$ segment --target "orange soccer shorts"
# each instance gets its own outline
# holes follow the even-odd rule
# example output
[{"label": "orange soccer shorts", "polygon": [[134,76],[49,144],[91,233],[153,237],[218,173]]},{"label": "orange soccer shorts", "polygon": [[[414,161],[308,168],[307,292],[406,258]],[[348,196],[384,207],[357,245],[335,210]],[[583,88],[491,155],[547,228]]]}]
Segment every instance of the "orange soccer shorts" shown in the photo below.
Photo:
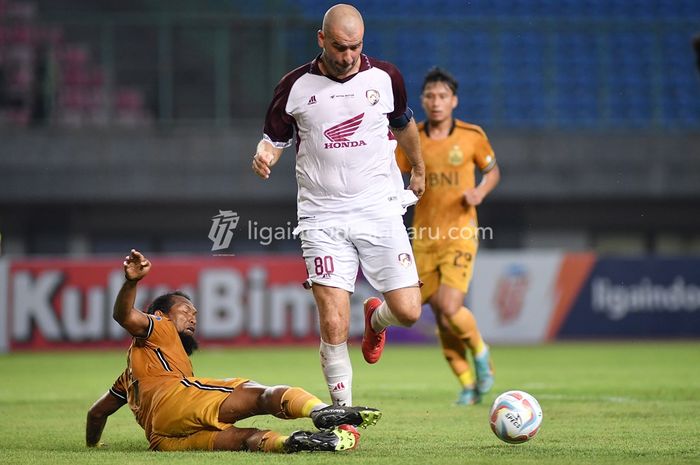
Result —
[{"label": "orange soccer shorts", "polygon": [[414,247],[414,253],[419,277],[423,284],[421,289],[422,303],[427,302],[429,298],[437,292],[438,287],[442,284],[461,291],[466,294],[473,274],[473,264],[478,248],[478,242],[474,240],[461,240],[457,241],[445,241],[437,244],[433,243],[426,248],[417,243]]},{"label": "orange soccer shorts", "polygon": [[218,418],[220,406],[233,390],[249,380],[240,378],[232,378],[225,380],[210,378],[188,377],[175,384],[162,394],[155,406],[155,410],[152,417],[152,431],[150,439],[150,449],[161,450],[211,450],[215,434],[230,427],[230,424],[220,422]]}]

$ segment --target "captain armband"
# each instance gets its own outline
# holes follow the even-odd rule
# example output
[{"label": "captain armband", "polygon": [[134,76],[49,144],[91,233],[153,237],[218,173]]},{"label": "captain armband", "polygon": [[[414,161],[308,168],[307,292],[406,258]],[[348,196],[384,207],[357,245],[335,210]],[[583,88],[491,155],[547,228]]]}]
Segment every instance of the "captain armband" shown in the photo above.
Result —
[{"label": "captain armband", "polygon": [[390,120],[389,123],[392,129],[402,130],[408,125],[410,121],[413,117],[413,112],[409,106],[404,113]]},{"label": "captain armband", "polygon": [[496,158],[491,155],[490,155],[486,158],[489,163],[486,167],[480,170],[482,174],[486,174],[493,170],[494,167],[495,169],[496,163]]}]

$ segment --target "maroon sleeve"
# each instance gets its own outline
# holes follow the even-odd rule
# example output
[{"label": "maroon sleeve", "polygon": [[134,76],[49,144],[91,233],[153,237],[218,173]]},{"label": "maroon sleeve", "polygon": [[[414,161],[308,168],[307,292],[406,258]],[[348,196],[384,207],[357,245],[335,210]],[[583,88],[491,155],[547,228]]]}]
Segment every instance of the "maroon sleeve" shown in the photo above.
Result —
[{"label": "maroon sleeve", "polygon": [[389,120],[393,120],[405,114],[408,107],[406,90],[404,80],[400,72],[396,66],[388,62],[370,58],[372,65],[388,73],[391,79],[394,101],[394,110],[390,113],[387,116]]},{"label": "maroon sleeve", "polygon": [[273,143],[286,144],[291,140],[294,134],[294,118],[285,111],[291,89],[296,80],[308,71],[309,65],[307,64],[292,71],[283,77],[274,90],[273,98],[267,110],[263,132]]}]

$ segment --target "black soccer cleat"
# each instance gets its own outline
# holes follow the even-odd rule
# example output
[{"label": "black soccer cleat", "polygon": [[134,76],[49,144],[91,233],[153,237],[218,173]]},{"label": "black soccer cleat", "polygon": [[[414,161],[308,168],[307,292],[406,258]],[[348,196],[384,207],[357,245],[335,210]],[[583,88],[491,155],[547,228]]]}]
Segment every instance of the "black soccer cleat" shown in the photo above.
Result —
[{"label": "black soccer cleat", "polygon": [[359,441],[359,435],[354,428],[348,428],[346,429],[338,427],[328,431],[320,431],[316,432],[300,431],[293,432],[284,443],[284,451],[288,453],[294,453],[304,451],[328,451],[332,452],[350,450],[355,448]]},{"label": "black soccer cleat", "polygon": [[361,427],[365,428],[370,425],[375,425],[382,415],[382,412],[377,409],[366,407],[328,406],[311,413],[311,418],[315,426],[321,430],[333,428],[340,425],[347,424],[357,427]]}]

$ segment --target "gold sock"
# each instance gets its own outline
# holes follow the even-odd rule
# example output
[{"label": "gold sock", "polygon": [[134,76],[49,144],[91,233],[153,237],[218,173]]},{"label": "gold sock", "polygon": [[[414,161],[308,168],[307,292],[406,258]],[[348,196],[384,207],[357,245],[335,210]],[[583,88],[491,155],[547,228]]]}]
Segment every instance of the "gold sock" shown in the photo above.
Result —
[{"label": "gold sock", "polygon": [[264,452],[284,452],[284,443],[289,436],[284,436],[279,433],[273,431],[269,431],[263,435],[257,450]]},{"label": "gold sock", "polygon": [[300,388],[296,387],[291,387],[285,391],[281,398],[282,412],[286,418],[300,418],[309,417],[314,407],[323,404],[321,400],[315,396]]},{"label": "gold sock", "polygon": [[475,385],[474,375],[471,370],[467,370],[458,376],[458,378],[463,388],[473,388]]},{"label": "gold sock", "polygon": [[442,329],[438,328],[438,335],[442,346],[443,354],[451,369],[463,387],[469,386],[475,384],[470,366],[466,358],[466,348],[463,341],[446,328]]},{"label": "gold sock", "polygon": [[461,307],[455,314],[447,318],[452,330],[467,346],[474,355],[478,355],[485,349],[485,345],[477,326],[475,318],[472,312],[465,307]]}]

